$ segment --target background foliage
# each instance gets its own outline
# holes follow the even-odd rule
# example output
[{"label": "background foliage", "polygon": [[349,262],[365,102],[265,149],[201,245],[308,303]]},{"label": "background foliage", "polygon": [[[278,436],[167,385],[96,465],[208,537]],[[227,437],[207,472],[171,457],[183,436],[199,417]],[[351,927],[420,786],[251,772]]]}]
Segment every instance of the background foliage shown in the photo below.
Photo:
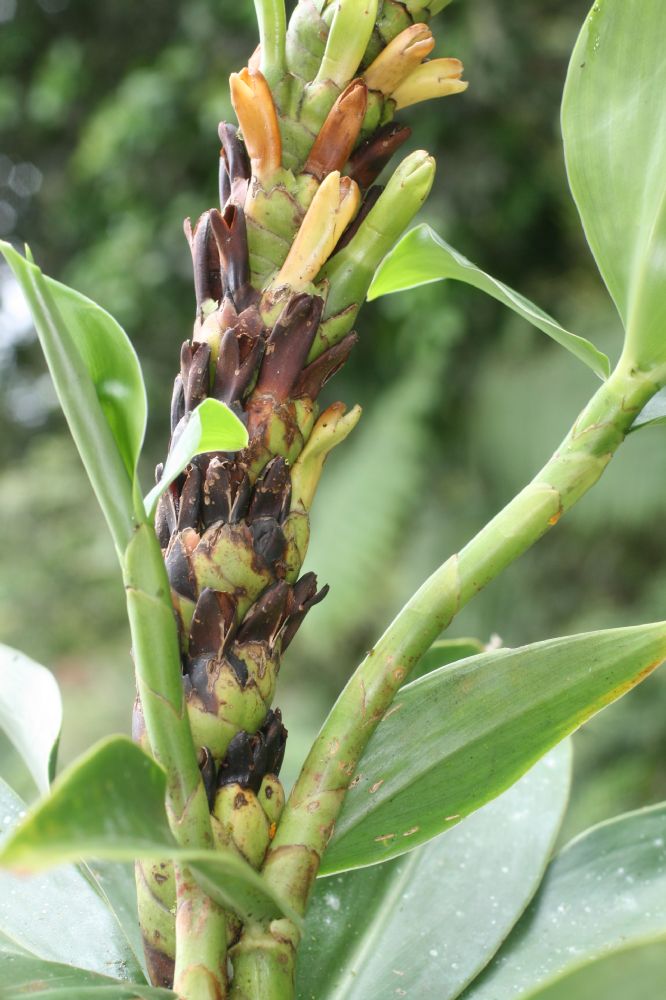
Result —
[{"label": "background foliage", "polygon": [[[256,41],[251,0],[151,0],[94,5],[80,0],[0,0],[0,237],[29,243],[44,270],[98,300],[124,324],[140,353],[150,396],[149,457],[156,464],[168,439],[167,408],[180,344],[190,331],[193,307],[189,253],[180,225],[216,201],[217,120],[231,116],[226,77],[249,56]],[[354,360],[328,389],[328,396],[364,406],[362,425],[331,459],[313,513],[314,538],[308,562],[332,592],[309,618],[288,656],[279,701],[291,732],[288,765],[293,770],[332,698],[358,659],[421,579],[474,531],[538,469],[595,386],[594,376],[508,311],[469,289],[439,284],[365,307],[359,325],[363,336]],[[438,156],[439,174],[426,216],[429,223],[472,260],[528,296],[615,357],[621,330],[593,267],[566,187],[557,113],[569,54],[589,0],[458,1],[440,19],[440,52],[463,57],[472,86],[463,98],[414,110],[413,148],[424,145]],[[104,733],[128,730],[132,680],[122,589],[111,544],[66,431],[18,292],[0,270],[0,552],[0,638],[56,670],[65,697],[64,759],[68,759]],[[664,618],[666,602],[666,539],[663,533],[664,429],[654,427],[629,440],[600,484],[561,525],[459,616],[451,632],[517,645],[554,635]],[[565,836],[598,819],[666,797],[663,714],[666,676],[657,675],[577,736],[577,779]]]}]

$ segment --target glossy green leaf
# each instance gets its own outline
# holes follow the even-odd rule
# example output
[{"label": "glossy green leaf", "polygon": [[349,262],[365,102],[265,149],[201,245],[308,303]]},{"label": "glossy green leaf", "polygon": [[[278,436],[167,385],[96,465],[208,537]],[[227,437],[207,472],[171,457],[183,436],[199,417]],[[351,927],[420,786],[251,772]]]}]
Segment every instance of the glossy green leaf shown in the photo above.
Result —
[{"label": "glossy green leaf", "polygon": [[666,940],[658,943],[613,954],[610,958],[602,959],[584,967],[535,995],[536,1000],[620,1000],[655,1000],[661,996],[666,982]]},{"label": "glossy green leaf", "polygon": [[113,737],[99,743],[64,772],[55,782],[50,796],[40,801],[0,848],[0,865],[19,871],[34,872],[70,861],[82,861],[90,858],[127,862],[136,858],[157,859],[168,858],[187,865],[208,894],[224,906],[235,911],[245,920],[274,918],[285,915],[298,919],[292,911],[285,909],[261,877],[237,854],[230,850],[201,850],[178,847],[170,829],[165,808],[166,778],[164,770],[127,738]]},{"label": "glossy green leaf", "polygon": [[541,882],[566,807],[570,773],[570,749],[567,742],[554,749],[509,790],[450,831],[408,855],[382,865],[319,880],[308,913],[297,973],[299,1000],[379,1000],[395,996],[447,999],[455,997],[489,960],[510,931]]},{"label": "glossy green leaf", "polygon": [[448,639],[436,641],[419,661],[409,676],[409,681],[412,682],[436,669],[454,662],[482,653],[485,648],[480,641],[470,638],[460,638],[458,639]]},{"label": "glossy green leaf", "polygon": [[649,367],[666,363],[666,135],[666,61],[663,56],[666,33],[666,6],[662,0],[596,0],[585,22],[571,58],[562,107],[562,125],[569,182],[595,259],[625,325],[627,358],[632,363]]},{"label": "glossy green leaf", "polygon": [[410,230],[386,257],[376,273],[368,294],[369,300],[388,294],[447,279],[464,282],[486,293],[508,307],[564,347],[602,378],[606,378],[610,370],[608,358],[587,340],[564,329],[550,316],[519,293],[483,271],[448,244],[427,225],[423,224]]},{"label": "glossy green leaf", "polygon": [[153,516],[159,498],[173,481],[177,478],[196,455],[208,452],[219,451],[233,452],[246,448],[248,441],[247,429],[237,416],[223,403],[209,397],[198,405],[191,414],[178,439],[168,456],[160,481],[145,498],[144,504],[148,518]]},{"label": "glossy green leaf", "polygon": [[27,299],[59,399],[83,462],[118,548],[123,549],[132,534],[133,484],[146,422],[146,397],[138,359],[124,331],[107,312],[84,296],[45,276],[35,264],[24,258],[8,243],[0,242],[0,249],[18,280]]},{"label": "glossy green leaf", "polygon": [[39,790],[43,793],[47,791],[55,771],[57,748],[62,722],[62,703],[57,682],[49,671],[18,651],[0,643],[0,726],[18,751],[30,772]]},{"label": "glossy green leaf", "polygon": [[442,668],[404,687],[371,739],[359,766],[357,778],[348,792],[329,847],[323,859],[322,872],[332,872],[385,860],[400,854],[440,833],[504,790],[552,746],[645,677],[666,657],[666,623],[660,623],[555,639],[515,649],[490,651]]},{"label": "glossy green leaf", "polygon": [[[27,878],[0,871],[0,940],[26,954],[34,962],[48,961],[74,965],[81,969],[145,983],[139,956],[141,951],[134,951],[109,908],[81,871],[71,865],[54,871]],[[6,834],[25,814],[25,804],[0,779],[0,835]],[[0,983],[4,983],[5,966],[0,958]]]},{"label": "glossy green leaf", "polygon": [[45,961],[26,952],[0,936],[0,1000],[18,1000],[22,998],[41,1000],[176,1000],[176,994],[168,990],[151,987],[144,984],[131,984],[69,965]]},{"label": "glossy green leaf", "polygon": [[651,808],[625,815],[594,828],[572,842],[550,865],[538,894],[492,963],[464,995],[464,1000],[491,1000],[535,997],[548,985],[593,961],[636,946],[666,938],[666,803]]},{"label": "glossy green leaf", "polygon": [[101,897],[116,922],[120,933],[136,956],[140,967],[144,968],[144,954],[142,934],[138,918],[138,909],[134,867],[133,863],[118,863],[95,861],[89,861],[79,867]]}]

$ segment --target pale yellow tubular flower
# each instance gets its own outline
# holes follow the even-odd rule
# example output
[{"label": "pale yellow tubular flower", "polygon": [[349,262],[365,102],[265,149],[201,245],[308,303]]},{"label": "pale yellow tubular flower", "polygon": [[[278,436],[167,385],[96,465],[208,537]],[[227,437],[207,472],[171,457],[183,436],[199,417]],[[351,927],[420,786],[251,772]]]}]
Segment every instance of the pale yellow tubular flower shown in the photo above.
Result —
[{"label": "pale yellow tubular flower", "polygon": [[283,266],[273,283],[274,287],[286,285],[297,291],[304,290],[315,278],[335,247],[340,236],[358,210],[360,203],[360,192],[356,183],[349,178],[342,178],[337,170],[327,175],[318,189],[306,214]]},{"label": "pale yellow tubular flower", "polygon": [[399,33],[386,47],[363,74],[368,89],[381,92],[389,96],[400,84],[433,50],[435,41],[430,29],[427,25],[419,23],[411,26]]},{"label": "pale yellow tubular flower", "polygon": [[280,168],[282,155],[281,140],[277,114],[270,89],[261,71],[244,68],[240,73],[231,75],[230,80],[231,100],[236,113],[251,162],[253,174],[264,187],[269,182],[272,175]]},{"label": "pale yellow tubular flower", "polygon": [[419,102],[462,92],[467,89],[468,83],[460,79],[463,71],[463,65],[460,60],[453,58],[442,58],[425,62],[413,70],[410,74],[396,89],[391,95],[396,104],[396,111]]}]

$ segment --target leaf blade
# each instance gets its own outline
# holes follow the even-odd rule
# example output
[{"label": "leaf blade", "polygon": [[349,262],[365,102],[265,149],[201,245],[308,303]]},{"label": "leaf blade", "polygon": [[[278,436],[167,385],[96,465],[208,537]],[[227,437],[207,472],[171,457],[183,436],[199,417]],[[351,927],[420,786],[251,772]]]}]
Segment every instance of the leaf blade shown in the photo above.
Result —
[{"label": "leaf blade", "polygon": [[27,997],[43,1000],[176,1000],[176,995],[168,990],[137,983],[129,983],[70,965],[42,960],[5,941],[0,938],[0,964],[3,978],[0,995],[3,1000],[17,1000]]},{"label": "leaf blade", "polygon": [[227,848],[212,850],[179,847],[171,833],[165,807],[166,777],[161,767],[126,737],[111,737],[100,742],[58,777],[49,797],[37,803],[19,826],[0,847],[0,865],[15,870],[38,872],[58,864],[95,859],[124,862],[142,858],[154,860],[170,859],[188,866],[207,892],[222,905],[235,911],[246,921],[286,916],[298,922],[300,918],[282,903],[261,877],[237,854]]},{"label": "leaf blade", "polygon": [[597,0],[589,13],[572,54],[562,102],[562,130],[569,183],[592,253],[625,326],[627,358],[633,363],[649,367],[666,362],[663,334],[666,322],[666,260],[660,248],[666,238],[666,113],[661,95],[666,87],[666,66],[664,62],[662,40],[666,32],[666,8],[658,2],[635,0]]},{"label": "leaf blade", "polygon": [[445,639],[436,641],[419,661],[409,676],[409,684],[441,667],[484,652],[484,645],[479,641],[472,638],[459,638],[457,639]]},{"label": "leaf blade", "polygon": [[531,324],[545,333],[593,370],[603,380],[610,374],[609,359],[587,340],[565,329],[550,316],[515,290],[483,271],[443,240],[425,223],[409,231],[385,258],[376,273],[368,294],[368,300],[437,281],[450,279],[464,282],[484,292],[511,309]]},{"label": "leaf blade", "polygon": [[666,891],[666,804],[662,804],[624,815],[593,828],[571,842],[552,862],[538,894],[494,961],[464,995],[464,1000],[494,1000],[498,995],[507,1000],[518,996],[529,998],[566,975],[599,958],[666,937],[666,911],[663,902]]},{"label": "leaf blade", "polygon": [[[388,863],[335,877],[319,879],[306,919],[306,928],[297,973],[299,1000],[383,1000],[402,988],[409,995],[451,1000],[483,968],[517,920],[541,882],[566,807],[570,780],[570,747],[566,743],[555,749],[509,790],[455,828],[408,855]],[[428,920],[423,919],[424,899],[428,900]],[[432,892],[433,885],[445,886],[445,892]]]},{"label": "leaf blade", "polygon": [[446,666],[404,687],[369,742],[356,774],[359,778],[348,791],[321,869],[326,874],[395,857],[447,828],[505,789],[549,748],[652,671],[666,657],[666,624],[660,623],[551,640],[512,650],[495,650]]},{"label": "leaf blade", "polygon": [[614,954],[608,958],[599,960],[558,981],[536,995],[537,1000],[597,1000],[601,997],[607,1000],[652,1000],[659,995],[666,980],[666,942],[634,948]]},{"label": "leaf blade", "polygon": [[145,429],[147,408],[144,386],[136,354],[124,332],[109,314],[86,297],[43,275],[38,266],[22,256],[9,244],[0,241],[0,249],[21,287],[30,307],[43,351],[65,416],[94,490],[118,548],[122,550],[131,536],[133,528],[133,488],[137,461]]},{"label": "leaf blade", "polygon": [[62,703],[57,683],[51,672],[13,648],[0,644],[0,726],[18,751],[29,770],[40,792],[46,793],[54,775],[57,749],[62,723]]},{"label": "leaf blade", "polygon": [[630,434],[643,427],[661,425],[666,424],[666,389],[662,389],[653,397],[639,414],[630,429]]},{"label": "leaf blade", "polygon": [[[67,964],[91,972],[144,982],[141,963],[136,952],[132,950],[109,909],[81,872],[71,865],[32,879],[19,878],[0,870],[0,941],[30,955],[34,960]],[[24,804],[5,783],[0,780],[0,834],[14,826],[25,812]]]}]

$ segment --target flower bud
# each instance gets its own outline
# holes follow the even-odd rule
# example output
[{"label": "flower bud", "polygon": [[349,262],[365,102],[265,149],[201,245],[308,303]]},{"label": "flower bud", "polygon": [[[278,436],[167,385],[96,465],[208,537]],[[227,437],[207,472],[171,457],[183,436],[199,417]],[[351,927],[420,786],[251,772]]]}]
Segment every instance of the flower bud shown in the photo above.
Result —
[{"label": "flower bud", "polygon": [[460,79],[463,71],[463,65],[460,60],[453,58],[442,58],[426,62],[415,68],[409,75],[393,92],[391,96],[395,102],[397,110],[428,99],[447,96],[465,91],[469,83]]},{"label": "flower bud", "polygon": [[[422,206],[433,183],[435,171],[435,160],[424,151],[414,151],[398,166],[384,190],[355,235],[345,248],[335,255],[323,271],[323,277],[329,280],[330,286],[324,316],[325,320],[354,304],[360,307],[378,264]],[[337,333],[341,336],[348,331],[343,329]],[[349,329],[353,321],[353,314],[349,323]]]},{"label": "flower bud", "polygon": [[367,88],[363,80],[353,80],[336,101],[326,119],[311,150],[303,169],[305,173],[310,173],[321,182],[328,173],[342,170],[350,155],[358,137],[367,107]]},{"label": "flower bud", "polygon": [[292,510],[310,510],[318,483],[322,473],[324,463],[331,450],[348,436],[358,422],[362,412],[359,406],[355,406],[347,413],[344,403],[334,403],[323,412],[316,423],[306,447],[292,467]]},{"label": "flower bud", "polygon": [[360,205],[360,192],[357,184],[349,178],[340,176],[339,172],[335,171],[328,175],[318,189],[306,214],[282,268],[274,281],[273,286],[288,285],[296,291],[303,290],[312,282],[328,259],[344,230],[355,215]]},{"label": "flower bud", "polygon": [[270,823],[255,793],[237,784],[229,784],[221,787],[216,794],[213,812],[226,836],[230,840],[253,867],[258,868],[263,861],[270,839]]},{"label": "flower bud", "polygon": [[349,160],[348,173],[363,189],[371,186],[395,153],[411,135],[411,128],[395,123],[390,123],[377,130],[372,136],[358,147]]},{"label": "flower bud", "polygon": [[250,158],[253,174],[265,188],[273,175],[280,167],[282,154],[280,131],[275,107],[270,89],[263,75],[259,72],[245,68],[238,74],[232,74],[230,78],[231,98]]},{"label": "flower bud", "polygon": [[427,25],[418,23],[404,30],[391,41],[368,68],[363,76],[369,90],[379,91],[389,97],[399,85],[433,50],[435,43],[432,33]]}]

